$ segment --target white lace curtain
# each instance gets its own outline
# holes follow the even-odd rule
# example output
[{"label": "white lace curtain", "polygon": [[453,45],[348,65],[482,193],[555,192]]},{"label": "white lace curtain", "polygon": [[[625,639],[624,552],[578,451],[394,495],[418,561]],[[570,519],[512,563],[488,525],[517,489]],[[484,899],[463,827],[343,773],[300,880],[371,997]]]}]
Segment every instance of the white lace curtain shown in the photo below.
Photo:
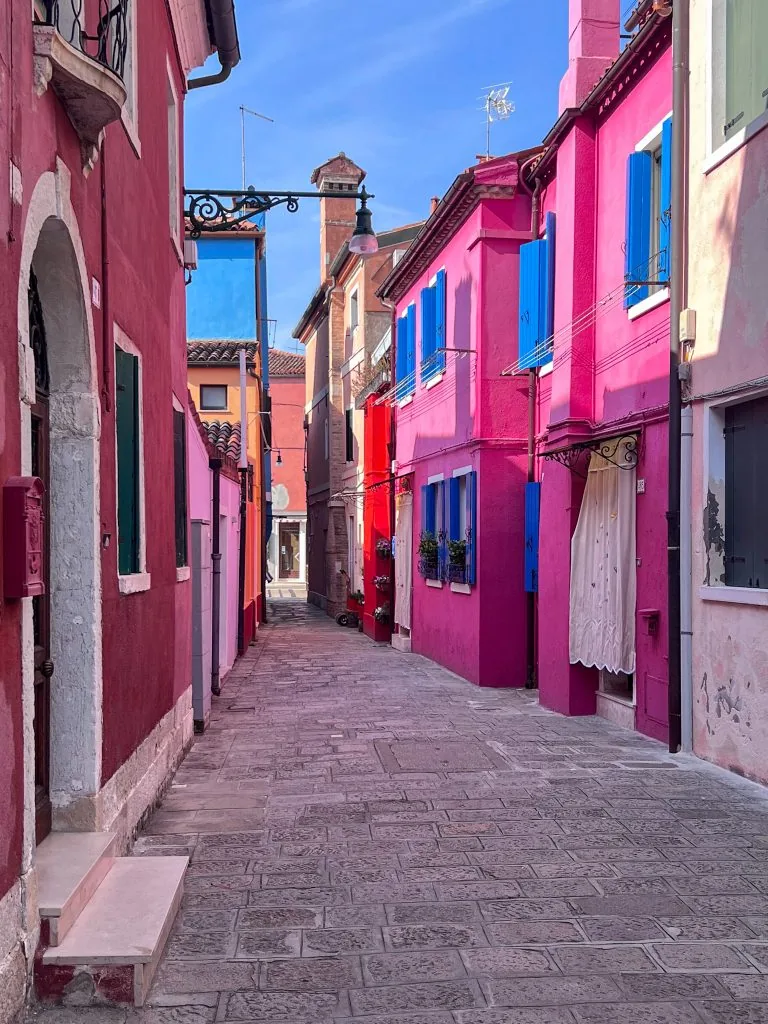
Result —
[{"label": "white lace curtain", "polygon": [[395,542],[395,621],[399,626],[411,630],[411,606],[413,547],[412,541],[413,497],[411,493],[402,493],[397,496]]},{"label": "white lace curtain", "polygon": [[[616,467],[595,452],[590,460],[588,476],[578,521],[571,545],[570,617],[569,641],[571,663],[579,662],[612,672],[635,673],[636,561],[636,470]],[[615,456],[621,462],[626,443],[622,442]]]}]

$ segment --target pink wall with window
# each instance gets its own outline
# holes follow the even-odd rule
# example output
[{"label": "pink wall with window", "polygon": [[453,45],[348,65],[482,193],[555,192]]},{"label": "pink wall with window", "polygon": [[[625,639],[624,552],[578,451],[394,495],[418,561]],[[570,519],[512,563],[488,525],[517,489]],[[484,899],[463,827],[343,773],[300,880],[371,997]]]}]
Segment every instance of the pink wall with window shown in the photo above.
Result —
[{"label": "pink wall with window", "polygon": [[[523,536],[527,390],[525,381],[500,376],[509,359],[517,313],[518,252],[520,244],[530,238],[530,199],[515,192],[518,164],[512,156],[470,169],[459,177],[397,269],[400,285],[384,284],[384,294],[396,294],[398,318],[412,302],[416,307],[416,382],[413,396],[396,404],[396,460],[398,478],[407,478],[414,492],[413,552],[412,650],[430,657],[470,681],[483,686],[522,686],[525,681],[525,595],[523,589]],[[476,511],[472,534],[476,563],[473,584],[428,580],[419,575],[419,537],[423,520],[422,487],[442,475],[450,518],[449,480],[455,473],[470,470],[476,474]],[[445,270],[445,369],[425,384],[420,380],[422,289],[429,287],[440,269]]]}]

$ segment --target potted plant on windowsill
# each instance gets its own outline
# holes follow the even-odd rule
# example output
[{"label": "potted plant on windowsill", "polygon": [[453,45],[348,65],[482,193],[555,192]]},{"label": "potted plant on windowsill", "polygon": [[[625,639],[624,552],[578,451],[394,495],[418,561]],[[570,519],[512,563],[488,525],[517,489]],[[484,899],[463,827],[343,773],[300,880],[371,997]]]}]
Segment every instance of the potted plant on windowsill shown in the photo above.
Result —
[{"label": "potted plant on windowsill", "polygon": [[466,583],[466,565],[467,545],[465,540],[448,540],[448,577],[450,582],[459,583]]},{"label": "potted plant on windowsill", "polygon": [[439,578],[439,544],[438,539],[432,532],[421,532],[418,549],[419,553],[419,564],[418,569],[419,573],[423,578],[435,580]]},{"label": "potted plant on windowsill", "polygon": [[390,604],[386,603],[374,609],[373,616],[376,621],[380,623],[389,623],[390,612],[389,605]]},{"label": "potted plant on windowsill", "polygon": [[381,537],[376,544],[376,554],[382,558],[391,558],[391,545],[389,541]]}]

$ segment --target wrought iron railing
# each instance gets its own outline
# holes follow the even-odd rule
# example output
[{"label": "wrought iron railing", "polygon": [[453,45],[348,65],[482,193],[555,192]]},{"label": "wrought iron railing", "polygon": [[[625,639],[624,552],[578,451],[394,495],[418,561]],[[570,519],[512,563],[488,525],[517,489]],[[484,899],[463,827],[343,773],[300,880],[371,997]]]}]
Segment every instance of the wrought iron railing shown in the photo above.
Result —
[{"label": "wrought iron railing", "polygon": [[55,28],[68,43],[107,68],[124,79],[128,41],[128,6],[131,0],[42,0],[43,16],[44,23]]}]

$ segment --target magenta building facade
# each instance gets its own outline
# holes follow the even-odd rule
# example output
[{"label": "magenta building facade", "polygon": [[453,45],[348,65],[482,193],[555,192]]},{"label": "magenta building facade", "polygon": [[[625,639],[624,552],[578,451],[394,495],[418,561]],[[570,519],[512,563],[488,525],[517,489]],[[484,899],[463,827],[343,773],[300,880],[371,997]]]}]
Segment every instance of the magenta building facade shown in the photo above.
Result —
[{"label": "magenta building facade", "polygon": [[[517,316],[519,249],[530,237],[531,199],[519,190],[519,169],[530,152],[482,163],[460,174],[407,252],[387,278],[378,294],[396,303],[395,384],[389,396],[395,408],[397,494],[395,644],[431,658],[480,686],[522,686],[525,682],[525,594],[522,588],[526,462],[527,382],[502,376]],[[407,507],[408,527],[402,532],[402,510]]]},{"label": "magenta building facade", "polygon": [[520,320],[521,349],[512,373],[531,368],[536,375],[536,469],[540,517],[530,528],[534,544],[538,532],[537,589],[538,682],[542,704],[565,714],[598,714],[663,741],[667,738],[666,549],[669,335],[668,271],[671,141],[671,24],[646,5],[646,13],[620,54],[619,0],[572,0],[570,7],[570,61],[560,92],[560,117],[544,141],[545,152],[526,172],[525,182],[536,196],[540,235],[551,234],[551,279],[537,282],[551,308],[550,331],[538,324],[527,350],[521,340],[527,326]]}]

